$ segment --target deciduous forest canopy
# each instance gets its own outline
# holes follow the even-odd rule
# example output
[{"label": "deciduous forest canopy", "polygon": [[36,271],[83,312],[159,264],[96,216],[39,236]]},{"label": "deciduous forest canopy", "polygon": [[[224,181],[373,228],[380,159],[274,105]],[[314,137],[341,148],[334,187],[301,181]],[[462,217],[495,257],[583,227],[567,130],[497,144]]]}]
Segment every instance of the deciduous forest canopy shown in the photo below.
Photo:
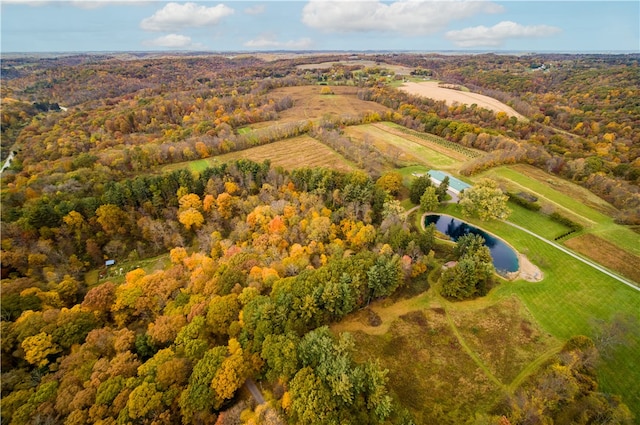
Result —
[{"label": "deciduous forest canopy", "polygon": [[[533,246],[525,253],[549,275],[542,283],[510,282],[495,272],[487,248],[471,237],[453,245],[406,211],[414,207],[482,217],[496,233],[510,212],[514,221],[559,242],[601,237],[632,262],[639,258],[640,194],[640,55],[441,55],[433,54],[301,55],[165,55],[137,53],[2,58],[2,235],[2,422],[9,424],[62,423],[226,424],[433,423],[515,424],[536,423],[632,423],[640,414],[640,390],[626,383],[633,351],[640,347],[638,291],[606,281],[624,301],[615,317],[611,306],[598,308],[588,320],[559,329],[542,318],[530,292],[553,293],[555,257]],[[449,369],[469,365],[469,375],[457,377],[460,388],[471,385],[469,404],[457,405],[455,389],[416,389],[416,401],[402,389],[403,370],[392,360],[403,347],[423,359],[429,371],[412,379],[426,382]],[[451,104],[399,91],[399,84],[427,80],[493,97],[515,109],[523,118],[473,105]],[[464,314],[498,315],[512,312],[494,323],[510,324],[518,338],[506,342],[513,363],[498,370],[487,338],[496,330],[483,320],[467,327]],[[412,170],[436,164],[478,186],[462,194],[460,206],[447,192]],[[637,282],[637,272],[588,250],[584,254]],[[268,401],[258,407],[244,387],[247,379],[260,382]],[[558,194],[583,193],[587,213],[564,203]],[[270,153],[267,146],[288,141],[310,147],[288,159],[286,145]],[[484,178],[523,172],[506,183]],[[393,342],[385,346],[373,336],[386,333]],[[468,307],[470,297],[485,304]],[[479,210],[477,198],[492,208]],[[578,272],[569,279],[592,278]],[[518,248],[529,243],[513,237]],[[443,272],[443,263],[458,262]]]}]

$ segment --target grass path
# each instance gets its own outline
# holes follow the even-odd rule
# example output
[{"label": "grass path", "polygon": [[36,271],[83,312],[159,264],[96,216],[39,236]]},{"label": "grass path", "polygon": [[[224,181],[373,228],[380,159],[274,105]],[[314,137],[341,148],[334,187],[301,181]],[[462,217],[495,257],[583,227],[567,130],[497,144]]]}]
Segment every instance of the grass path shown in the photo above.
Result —
[{"label": "grass path", "polygon": [[448,302],[442,299],[440,300],[444,310],[447,321],[451,330],[464,350],[489,379],[492,382],[501,389],[506,389],[505,385],[496,377],[478,356],[468,345],[460,333],[451,316],[447,307]]},{"label": "grass path", "polygon": [[546,362],[560,352],[563,344],[558,344],[554,346],[541,354],[538,358],[526,365],[522,370],[512,381],[506,388],[509,393],[513,394],[514,391],[523,383],[525,379],[537,372],[540,367]]}]

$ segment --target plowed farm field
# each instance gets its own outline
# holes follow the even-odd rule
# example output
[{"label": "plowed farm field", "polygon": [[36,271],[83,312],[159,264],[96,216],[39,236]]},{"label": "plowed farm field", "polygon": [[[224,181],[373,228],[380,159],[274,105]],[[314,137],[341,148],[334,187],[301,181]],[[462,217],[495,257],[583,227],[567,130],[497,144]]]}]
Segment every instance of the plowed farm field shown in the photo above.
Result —
[{"label": "plowed farm field", "polygon": [[507,105],[493,98],[481,94],[441,87],[437,81],[419,82],[408,82],[402,85],[400,89],[408,93],[433,99],[445,101],[447,105],[452,105],[456,103],[469,105],[476,104],[480,107],[488,109],[497,112],[504,112],[508,115],[517,117],[519,119],[526,119],[523,116]]}]

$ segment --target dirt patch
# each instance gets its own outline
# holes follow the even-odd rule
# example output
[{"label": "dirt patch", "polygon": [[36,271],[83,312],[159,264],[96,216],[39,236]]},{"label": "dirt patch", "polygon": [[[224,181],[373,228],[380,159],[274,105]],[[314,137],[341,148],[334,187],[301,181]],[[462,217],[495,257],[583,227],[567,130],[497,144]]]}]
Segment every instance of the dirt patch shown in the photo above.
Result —
[{"label": "dirt patch", "polygon": [[508,115],[517,117],[519,119],[527,119],[512,108],[501,102],[493,98],[481,94],[452,89],[440,86],[438,82],[430,81],[420,83],[408,82],[403,84],[400,89],[411,94],[445,101],[447,105],[452,105],[456,103],[470,105],[474,103],[481,107],[497,112],[504,112]]},{"label": "dirt patch", "polygon": [[367,309],[367,323],[369,326],[376,327],[381,325],[382,324],[382,320],[380,316],[374,311],[370,309]]},{"label": "dirt patch", "polygon": [[638,266],[640,263],[640,257],[626,251],[607,241],[592,234],[586,234],[581,236],[567,240],[564,244],[570,248],[592,259],[606,267],[619,272],[623,275],[637,282],[640,282],[640,270]]},{"label": "dirt patch", "polygon": [[544,277],[542,271],[535,265],[523,254],[518,254],[519,267],[519,271],[516,273],[518,277],[526,281],[531,282],[537,282],[541,281]]}]

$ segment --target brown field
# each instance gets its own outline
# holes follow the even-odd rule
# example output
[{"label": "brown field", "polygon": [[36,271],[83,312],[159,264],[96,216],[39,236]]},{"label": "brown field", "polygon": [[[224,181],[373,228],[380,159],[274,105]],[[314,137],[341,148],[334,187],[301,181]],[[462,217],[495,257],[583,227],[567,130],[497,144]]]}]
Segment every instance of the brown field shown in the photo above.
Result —
[{"label": "brown field", "polygon": [[622,249],[611,243],[593,234],[585,234],[578,237],[567,240],[564,244],[574,250],[596,261],[604,266],[617,271],[636,282],[640,282],[640,270],[638,267],[640,264],[640,257]]},{"label": "brown field", "polygon": [[348,67],[358,66],[360,69],[378,67],[392,71],[396,74],[405,75],[409,75],[413,68],[398,65],[394,65],[372,61],[373,60],[362,60],[356,59],[354,60],[350,60],[334,61],[318,63],[298,65],[297,68],[302,70],[323,69],[329,69],[335,65],[350,66]]},{"label": "brown field", "polygon": [[470,105],[474,103],[481,107],[497,112],[504,112],[519,119],[527,119],[512,108],[493,98],[481,94],[440,87],[438,82],[432,81],[418,83],[408,82],[403,84],[400,89],[410,94],[422,96],[438,100],[444,100],[448,106],[458,103]]},{"label": "brown field", "polygon": [[350,163],[343,157],[339,154],[325,145],[306,135],[296,137],[240,151],[226,154],[214,157],[213,159],[223,162],[232,161],[239,159],[249,159],[256,162],[261,162],[269,158],[273,167],[281,166],[286,169],[292,169],[305,166],[310,167],[325,167],[347,172],[351,171],[357,168]]},{"label": "brown field", "polygon": [[506,391],[511,391],[538,369],[545,359],[557,351],[558,345],[556,340],[540,330],[524,306],[515,298],[508,298],[490,306],[483,300],[455,304],[424,295],[387,306],[372,302],[371,308],[383,320],[379,327],[366,326],[362,311],[351,315],[331,328],[337,333],[347,330],[353,333],[358,349],[355,354],[359,361],[378,359],[382,367],[389,369],[389,386],[392,392],[413,415],[418,423],[456,424],[465,422],[477,412],[487,412],[500,400]]},{"label": "brown field", "polygon": [[[374,102],[357,99],[358,88],[345,86],[330,86],[334,95],[321,95],[320,91],[324,86],[313,85],[309,86],[289,87],[273,90],[270,94],[275,98],[290,96],[295,106],[279,113],[278,123],[296,122],[304,120],[317,120],[324,117],[333,118],[346,115],[355,116],[366,113],[375,112],[381,114],[387,112],[388,108]],[[265,127],[274,124],[270,121],[250,126],[254,128]]]}]

